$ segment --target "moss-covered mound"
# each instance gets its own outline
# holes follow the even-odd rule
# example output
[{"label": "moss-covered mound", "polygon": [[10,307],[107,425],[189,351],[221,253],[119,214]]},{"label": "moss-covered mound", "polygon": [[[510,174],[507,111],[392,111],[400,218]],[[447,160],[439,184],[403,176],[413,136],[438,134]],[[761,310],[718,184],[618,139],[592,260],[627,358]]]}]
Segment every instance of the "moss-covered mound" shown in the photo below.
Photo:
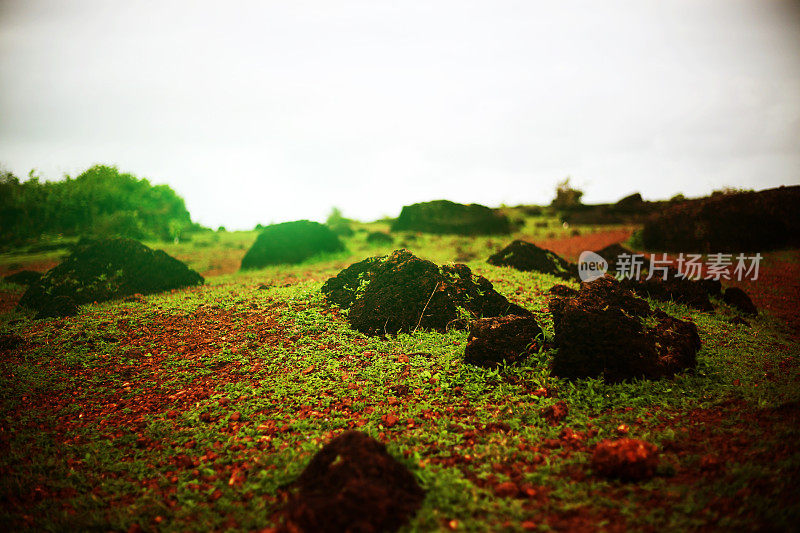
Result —
[{"label": "moss-covered mound", "polygon": [[677,271],[671,271],[667,278],[654,276],[650,279],[628,279],[621,280],[621,286],[633,292],[642,297],[646,297],[665,302],[674,301],[702,311],[713,311],[714,307],[709,298],[710,291],[715,287],[711,280],[692,280],[677,276]]},{"label": "moss-covered mound", "polygon": [[468,266],[460,264],[440,266],[419,258],[407,250],[397,250],[388,256],[369,258],[352,265],[324,283],[322,290],[330,302],[348,310],[348,319],[352,327],[366,334],[380,335],[385,333],[410,332],[419,327],[443,331],[449,328],[466,328],[471,318],[513,315],[530,316],[530,312],[508,300],[493,289],[491,282],[481,276],[474,276]]},{"label": "moss-covered mound", "polygon": [[23,270],[10,275],[4,277],[4,281],[15,284],[27,286],[37,281],[41,278],[42,274],[43,273],[35,271],[29,270]]},{"label": "moss-covered mound", "polygon": [[800,244],[800,192],[800,185],[753,192],[727,194],[681,203],[665,210],[647,221],[641,233],[642,242],[647,249],[680,252],[734,253],[745,252],[757,252]]},{"label": "moss-covered mound", "polygon": [[521,271],[534,271],[553,275],[566,280],[578,280],[578,274],[577,267],[550,251],[541,248],[527,241],[516,240],[507,246],[489,257],[487,263],[496,266],[509,266]]},{"label": "moss-covered mound", "polygon": [[29,286],[19,302],[19,306],[37,310],[41,316],[59,316],[59,309],[68,309],[61,303],[71,300],[76,305],[119,298],[138,293],[147,294],[202,284],[203,278],[184,264],[160,250],[154,250],[134,240],[123,238],[90,241],[77,247],[64,261],[43,275],[40,279]]},{"label": "moss-covered mound", "polygon": [[619,257],[625,255],[630,256],[635,253],[619,244],[615,243],[594,252],[595,253],[607,261],[608,265],[608,271],[611,275],[617,271],[617,265]]},{"label": "moss-covered mound", "polygon": [[394,240],[390,234],[380,231],[375,231],[368,234],[366,238],[366,242],[373,245],[388,245],[393,244]]},{"label": "moss-covered mound", "polygon": [[411,472],[387,452],[385,445],[364,433],[348,430],[330,441],[313,457],[306,468],[296,480],[287,486],[288,500],[283,511],[285,522],[280,530],[290,532],[390,532],[398,530],[416,514],[424,498],[424,492]]},{"label": "moss-covered mound", "polygon": [[300,220],[271,225],[264,228],[244,257],[241,264],[241,269],[254,269],[279,264],[292,264],[301,262],[313,256],[321,253],[341,251],[345,248],[338,236],[328,227],[322,224],[306,220]]},{"label": "moss-covered mound", "polygon": [[656,379],[673,375],[696,366],[696,352],[701,346],[695,323],[676,319],[659,310],[651,310],[648,303],[622,287],[614,278],[604,277],[582,285],[578,295],[551,298],[549,306],[554,322],[556,354],[553,360],[552,375],[569,378],[603,377],[606,381],[616,382],[639,378]]},{"label": "moss-covered mound", "polygon": [[445,200],[436,200],[431,202],[419,203],[403,207],[399,216],[392,225],[392,231],[416,231],[438,234],[479,235],[494,234],[507,234],[511,232],[511,227],[508,217],[494,210],[479,204],[464,205]]},{"label": "moss-covered mound", "polygon": [[475,365],[492,368],[505,363],[516,363],[522,361],[531,353],[538,349],[537,338],[542,334],[542,330],[533,316],[524,316],[509,315],[502,317],[493,317],[476,320],[471,323],[464,356],[465,362]]}]

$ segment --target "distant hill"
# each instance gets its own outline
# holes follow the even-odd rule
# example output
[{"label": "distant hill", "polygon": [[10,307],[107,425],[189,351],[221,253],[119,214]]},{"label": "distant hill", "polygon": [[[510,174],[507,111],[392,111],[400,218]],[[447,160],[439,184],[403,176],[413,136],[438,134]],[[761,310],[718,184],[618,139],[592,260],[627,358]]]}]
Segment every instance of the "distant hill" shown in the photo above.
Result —
[{"label": "distant hill", "polygon": [[126,173],[120,173],[116,167],[98,165],[90,168],[77,177],[55,182],[41,182],[35,177],[22,181],[9,172],[0,173],[0,244],[10,245],[34,240],[45,234],[111,236],[120,236],[138,239],[150,239],[171,240],[198,226],[192,223],[184,201],[168,185],[151,185],[148,181]]}]

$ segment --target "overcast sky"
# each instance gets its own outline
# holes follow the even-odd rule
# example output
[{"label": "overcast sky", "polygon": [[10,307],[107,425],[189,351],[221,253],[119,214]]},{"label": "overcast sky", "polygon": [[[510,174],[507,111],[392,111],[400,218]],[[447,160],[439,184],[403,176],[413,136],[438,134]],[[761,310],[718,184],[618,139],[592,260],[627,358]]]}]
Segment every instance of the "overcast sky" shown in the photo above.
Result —
[{"label": "overcast sky", "polygon": [[0,164],[22,177],[33,167],[46,180],[79,173],[94,163],[107,163],[156,183],[167,183],[183,196],[194,219],[206,225],[239,228],[301,218],[324,220],[333,205],[356,219],[396,216],[403,204],[440,198],[491,205],[550,202],[557,182],[570,174],[589,202],[613,201],[639,190],[648,199],[668,198],[679,192],[696,197],[725,186],[756,188],[800,183],[800,9],[797,2],[717,0],[556,1],[410,1],[158,2],[0,0]]}]

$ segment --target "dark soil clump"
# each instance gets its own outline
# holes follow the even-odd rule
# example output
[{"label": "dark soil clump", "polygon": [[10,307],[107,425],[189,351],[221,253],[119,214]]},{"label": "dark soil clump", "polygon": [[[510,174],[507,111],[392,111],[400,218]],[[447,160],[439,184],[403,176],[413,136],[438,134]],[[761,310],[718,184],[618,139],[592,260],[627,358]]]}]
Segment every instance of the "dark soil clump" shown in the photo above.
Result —
[{"label": "dark soil clump", "polygon": [[605,277],[582,285],[577,297],[551,298],[549,305],[554,321],[556,354],[554,358],[552,371],[554,375],[571,379],[602,376],[607,382],[616,382],[639,378],[656,379],[670,376],[696,366],[696,353],[700,346],[700,340],[694,323],[673,318],[659,310],[652,311],[647,302],[625,289],[613,278]]},{"label": "dark soil clump", "polygon": [[577,266],[571,264],[554,253],[522,240],[515,240],[503,249],[490,256],[487,262],[492,265],[499,266],[509,266],[521,271],[535,271],[553,275],[568,280],[578,280]]},{"label": "dark soil clump", "polygon": [[20,285],[28,286],[38,281],[41,277],[43,273],[30,270],[23,270],[7,276],[5,276],[4,281],[15,284]]},{"label": "dark soil clump", "polygon": [[393,244],[394,240],[392,236],[387,233],[379,231],[375,231],[377,232],[372,232],[367,235],[366,240],[367,243],[375,245],[388,245]]},{"label": "dark soil clump", "polygon": [[403,207],[399,216],[392,225],[391,231],[418,231],[437,234],[479,235],[496,234],[507,234],[511,232],[511,227],[508,217],[494,210],[479,204],[472,204],[466,205],[444,200],[437,200]]},{"label": "dark soil clump", "polygon": [[389,532],[397,530],[408,522],[417,512],[424,498],[424,492],[408,469],[389,454],[383,444],[364,433],[353,431],[347,431],[326,444],[311,460],[307,467],[295,481],[288,485],[289,497],[284,510],[285,522],[281,529],[285,531],[322,532]]},{"label": "dark soil clump", "polygon": [[465,350],[465,362],[478,366],[489,367],[495,367],[503,362],[514,363],[525,359],[531,351],[536,349],[536,339],[543,333],[535,319],[531,316],[508,315],[501,317],[495,317],[480,319],[472,322]]},{"label": "dark soil clump", "polygon": [[713,311],[714,307],[709,299],[709,290],[714,290],[714,283],[705,283],[706,280],[696,281],[677,276],[675,272],[671,272],[666,279],[655,276],[649,280],[645,279],[635,280],[623,279],[620,284],[625,288],[634,292],[638,295],[660,301],[674,301],[702,311]]},{"label": "dark soil clump", "polygon": [[560,423],[563,420],[569,415],[569,409],[567,404],[561,400],[552,405],[544,408],[539,411],[540,416],[546,420],[552,425]]},{"label": "dark soil clump", "polygon": [[618,269],[617,265],[619,257],[626,254],[630,257],[634,252],[624,247],[617,243],[615,243],[594,252],[607,261],[608,265],[608,273],[616,273]]},{"label": "dark soil clump", "polygon": [[642,242],[647,249],[680,252],[730,253],[757,252],[800,244],[800,210],[796,209],[800,202],[800,186],[790,186],[759,191],[717,195],[706,198],[684,202],[662,211],[646,222],[642,231]]},{"label": "dark soil clump", "polygon": [[241,269],[252,269],[281,264],[293,264],[301,262],[317,254],[335,252],[343,250],[344,246],[337,235],[327,226],[306,220],[301,220],[271,225],[264,228],[242,260]]},{"label": "dark soil clump", "polygon": [[724,302],[745,314],[750,315],[757,315],[758,311],[757,308],[748,295],[742,289],[735,287],[731,287],[726,289],[722,297]]},{"label": "dark soil clump", "polygon": [[42,300],[35,316],[36,319],[55,318],[60,318],[77,315],[79,310],[78,306],[73,298],[65,295],[60,295]]},{"label": "dark soil clump", "polygon": [[396,250],[390,256],[369,258],[348,267],[323,285],[322,291],[330,302],[349,310],[348,319],[352,327],[364,333],[374,335],[413,332],[417,327],[442,331],[448,328],[466,328],[469,320],[475,318],[511,315],[530,316],[529,311],[509,301],[494,290],[491,282],[481,276],[474,276],[469,268],[462,264],[439,266],[415,256],[407,250]]},{"label": "dark soil clump", "polygon": [[10,352],[16,348],[24,343],[24,339],[16,334],[2,334],[0,337],[0,354],[5,354]]},{"label": "dark soil clump", "polygon": [[134,240],[123,238],[90,241],[78,247],[61,263],[46,273],[26,290],[18,305],[39,311],[37,317],[67,316],[76,314],[78,305],[125,297],[136,293],[149,294],[201,284],[205,281],[201,276],[181,262],[160,250],[154,250]]},{"label": "dark soil clump", "polygon": [[658,464],[658,451],[656,446],[651,443],[636,439],[625,438],[617,440],[605,440],[598,443],[595,449],[591,463],[592,469],[599,475],[610,478],[620,479],[626,481],[636,481],[648,479],[655,475]]}]

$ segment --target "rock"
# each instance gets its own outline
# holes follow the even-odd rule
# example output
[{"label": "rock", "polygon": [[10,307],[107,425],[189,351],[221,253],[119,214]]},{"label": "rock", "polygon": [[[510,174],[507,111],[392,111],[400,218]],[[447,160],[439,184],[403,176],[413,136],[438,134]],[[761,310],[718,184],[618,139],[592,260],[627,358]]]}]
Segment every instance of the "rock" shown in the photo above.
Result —
[{"label": "rock", "polygon": [[522,240],[516,240],[507,246],[489,257],[487,261],[490,265],[501,266],[508,266],[521,271],[534,271],[553,275],[566,280],[578,280],[577,267],[569,263],[554,253]]},{"label": "rock", "polygon": [[670,376],[696,366],[696,353],[700,346],[700,340],[694,323],[674,318],[659,310],[652,311],[647,302],[620,286],[619,282],[608,276],[582,285],[577,296],[570,298],[552,298],[548,304],[554,320],[556,354],[553,360],[552,373],[557,376],[573,379],[602,376],[607,382],[616,382],[638,378],[656,379]]},{"label": "rock", "polygon": [[34,283],[40,279],[42,275],[42,273],[30,270],[23,270],[10,275],[4,277],[4,281],[15,284],[28,286]]},{"label": "rock", "polygon": [[722,298],[724,302],[745,314],[750,315],[758,315],[758,310],[750,298],[742,289],[735,287],[729,287],[724,292]]},{"label": "rock", "polygon": [[445,200],[437,200],[403,207],[399,216],[392,225],[391,231],[417,231],[439,234],[480,235],[495,234],[508,234],[511,230],[509,219],[504,215],[483,205],[475,204],[464,205]]},{"label": "rock", "polygon": [[366,242],[370,244],[377,245],[388,245],[393,244],[394,240],[392,236],[387,233],[379,231],[375,231],[368,234],[366,238]]},{"label": "rock", "polygon": [[658,449],[654,444],[637,439],[623,438],[616,440],[604,440],[597,444],[591,462],[592,469],[601,476],[629,481],[645,480],[654,476],[658,463]]},{"label": "rock", "polygon": [[480,319],[471,323],[464,358],[465,362],[482,367],[495,367],[503,362],[514,363],[525,359],[531,350],[537,350],[536,339],[543,333],[533,316],[527,316],[507,315],[502,317],[495,317]]},{"label": "rock", "polygon": [[375,335],[414,331],[417,327],[443,331],[449,328],[466,328],[470,319],[514,314],[524,316],[531,315],[530,311],[510,302],[494,290],[492,284],[481,276],[474,276],[469,268],[462,264],[439,266],[415,256],[407,250],[396,250],[389,256],[369,258],[348,267],[322,285],[322,290],[329,302],[348,310],[347,317],[352,327],[366,334]]},{"label": "rock", "polygon": [[344,250],[344,246],[337,235],[327,226],[306,220],[296,221],[270,225],[264,228],[242,260],[241,270],[260,268],[272,265],[283,264],[295,264],[303,261],[317,254],[335,252]]},{"label": "rock", "polygon": [[413,475],[387,452],[383,444],[363,433],[355,431],[347,431],[330,441],[314,456],[299,477],[287,486],[288,500],[283,510],[285,520],[282,531],[335,532],[349,531],[370,532],[396,531],[408,522],[417,512],[424,498],[424,492],[417,483]]},{"label": "rock", "polygon": [[160,250],[154,250],[134,240],[123,238],[90,241],[78,247],[61,263],[43,275],[40,280],[29,286],[19,302],[19,306],[37,310],[39,317],[64,316],[77,314],[77,306],[93,302],[101,302],[137,294],[150,294],[190,286],[202,284],[203,278],[184,264]]}]

